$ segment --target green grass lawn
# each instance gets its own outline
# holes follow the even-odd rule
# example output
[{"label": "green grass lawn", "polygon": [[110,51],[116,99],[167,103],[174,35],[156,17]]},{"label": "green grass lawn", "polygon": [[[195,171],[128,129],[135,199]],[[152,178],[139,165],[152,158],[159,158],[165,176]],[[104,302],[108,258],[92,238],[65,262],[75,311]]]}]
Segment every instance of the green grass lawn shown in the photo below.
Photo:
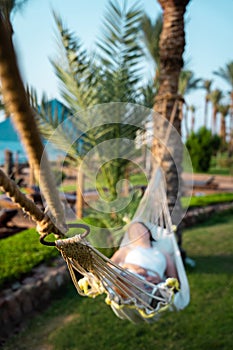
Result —
[{"label": "green grass lawn", "polygon": [[32,268],[42,262],[46,261],[50,262],[51,258],[55,257],[60,253],[55,249],[48,249],[48,247],[42,245],[39,241],[39,236],[35,229],[33,228],[21,232],[17,234],[7,238],[0,240],[0,286],[8,282],[12,282],[30,272]]},{"label": "green grass lawn", "polygon": [[54,295],[54,300],[50,307],[39,315],[28,321],[21,333],[13,337],[2,349],[7,350],[88,350],[92,349],[131,350],[155,349],[182,350],[230,350],[232,346],[233,304],[233,263],[233,218],[232,213],[222,214],[214,217],[204,224],[185,231],[183,235],[183,245],[189,256],[195,260],[197,267],[187,270],[191,291],[191,301],[189,306],[183,311],[164,314],[159,321],[151,325],[147,324],[135,325],[118,319],[104,302],[102,297],[98,297],[94,300],[78,296],[72,283],[57,296]]},{"label": "green grass lawn", "polygon": [[[48,261],[59,254],[57,250],[51,249],[40,244],[39,239],[39,235],[34,228],[20,232],[20,233],[2,240],[0,246],[0,286],[7,282],[11,282],[30,272],[33,267],[44,261]],[[186,197],[182,198],[182,204],[184,208],[189,207],[205,206],[211,204],[223,202],[229,202],[233,201],[233,193],[220,193],[197,197],[192,197],[190,202]],[[87,224],[94,225],[96,219],[90,217],[86,217],[85,220]],[[88,215],[88,210],[86,210],[86,214]],[[53,241],[53,236],[50,237]]]},{"label": "green grass lawn", "polygon": [[222,203],[232,202],[233,200],[233,193],[213,193],[215,194],[211,194],[202,196],[195,196],[191,197],[191,199],[188,197],[182,197],[181,201],[184,208],[191,207],[201,207],[213,204]]},{"label": "green grass lawn", "polygon": [[[147,185],[148,181],[148,180],[144,174],[145,173],[138,173],[131,175],[129,180],[131,184],[131,185],[135,186],[140,185]],[[75,192],[77,186],[74,180],[74,184],[62,184],[59,188],[60,191],[65,192]],[[91,187],[86,180],[85,187],[85,189],[88,189],[93,187],[93,183]]]}]

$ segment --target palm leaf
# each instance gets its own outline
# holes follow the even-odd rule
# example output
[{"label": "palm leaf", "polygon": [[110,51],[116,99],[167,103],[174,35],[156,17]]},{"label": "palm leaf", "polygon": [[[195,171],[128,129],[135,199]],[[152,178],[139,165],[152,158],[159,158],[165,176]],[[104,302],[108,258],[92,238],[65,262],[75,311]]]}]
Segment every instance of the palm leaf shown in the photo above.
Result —
[{"label": "palm leaf", "polygon": [[94,91],[93,87],[95,84],[95,78],[92,71],[90,59],[87,52],[83,47],[79,38],[78,38],[64,26],[60,17],[54,13],[55,22],[59,33],[58,40],[62,49],[61,50],[61,57],[55,59],[51,59],[51,62],[55,70],[55,72],[60,82],[61,95],[73,110],[84,109],[96,103],[95,89]]},{"label": "palm leaf", "polygon": [[[103,33],[101,38],[96,42],[99,50],[99,60],[104,63],[111,74],[118,72],[124,67],[129,71],[128,74],[130,77],[131,69],[139,63],[143,56],[142,46],[137,35],[138,29],[141,25],[142,12],[139,6],[135,5],[128,9],[125,3],[122,9],[118,2],[114,3],[110,1],[103,23]],[[139,69],[135,77],[134,81],[139,81],[140,78]],[[118,79],[122,78],[122,76],[118,75]]]},{"label": "palm leaf", "polygon": [[220,77],[225,80],[229,85],[230,83],[231,88],[233,88],[233,61],[230,61],[224,68],[220,68],[218,71],[214,71],[214,74]]}]

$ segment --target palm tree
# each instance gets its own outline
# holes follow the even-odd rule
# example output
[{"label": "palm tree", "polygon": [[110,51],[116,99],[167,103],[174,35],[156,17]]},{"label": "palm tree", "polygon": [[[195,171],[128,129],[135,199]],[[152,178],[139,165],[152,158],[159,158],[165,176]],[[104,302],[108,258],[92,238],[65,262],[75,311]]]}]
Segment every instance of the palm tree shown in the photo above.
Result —
[{"label": "palm tree", "polygon": [[221,90],[217,89],[214,89],[209,95],[209,100],[211,101],[212,105],[212,133],[214,136],[217,132],[217,119],[218,107],[220,102],[223,97],[223,93]]},{"label": "palm tree", "polygon": [[[27,94],[24,87],[20,74],[14,49],[12,38],[12,32],[9,18],[10,16],[10,10],[13,10],[13,5],[18,3],[14,1],[4,1],[5,6],[1,6],[0,17],[0,76],[4,105],[12,116],[14,124],[19,133],[28,155],[30,161],[36,171],[37,179],[41,178],[41,186],[46,200],[51,209],[53,216],[57,218],[58,221],[63,227],[64,221],[63,211],[56,188],[54,179],[50,171],[49,164],[45,155],[43,165],[41,161],[44,149],[38,131],[34,117],[34,113],[29,103]],[[53,192],[50,188],[54,188]]]},{"label": "palm tree", "polygon": [[[184,124],[185,131],[186,135],[186,139],[188,138],[190,134],[190,130],[188,124],[188,112],[189,114],[190,106],[184,101],[183,103],[181,100],[180,105],[180,110],[181,120],[183,120]],[[185,109],[184,107],[185,105]],[[184,108],[184,112],[183,110]]]},{"label": "palm tree", "polygon": [[[159,49],[160,55],[160,75],[158,92],[156,96],[154,108],[155,111],[161,113],[168,121],[170,118],[174,104],[177,99],[179,78],[183,65],[183,60],[182,56],[184,51],[185,42],[184,23],[184,16],[189,0],[158,0],[163,10],[163,27],[160,39]],[[168,197],[170,209],[175,208],[175,212],[172,216],[175,224],[179,224],[181,219],[180,193],[178,193],[178,185],[181,172],[182,152],[181,146],[172,144],[170,148],[174,158],[174,162],[167,151],[164,156],[162,162],[162,166],[165,171],[166,176]],[[181,122],[179,118],[179,111],[177,110],[175,115],[173,124],[180,135],[181,130]],[[181,247],[181,234],[178,230],[178,243]],[[156,155],[160,154],[158,147],[155,147],[154,151]],[[180,204],[175,206],[176,201]]]},{"label": "palm tree", "polygon": [[[182,70],[179,77],[178,90],[179,94],[183,97],[184,97],[190,92],[193,90],[197,89],[199,87],[198,85],[201,80],[200,78],[195,78],[194,74],[192,71],[183,69]],[[189,134],[187,117],[188,115],[188,110],[189,108],[185,101],[185,98],[184,101],[180,101],[180,119],[183,120],[184,118],[184,123],[186,131],[187,138]],[[183,108],[184,104],[186,108],[186,110],[183,114]]]},{"label": "palm tree", "polygon": [[191,132],[194,132],[195,122],[195,115],[196,107],[193,105],[192,104],[189,108],[191,112]]},{"label": "palm tree", "polygon": [[184,96],[193,90],[198,88],[199,87],[198,85],[201,80],[200,78],[195,78],[194,72],[190,71],[192,70],[187,70],[183,69],[182,70],[179,77],[178,89],[179,95],[180,93],[183,97]]},{"label": "palm tree", "polygon": [[153,20],[145,14],[143,20],[142,24],[142,28],[145,40],[145,42],[146,46],[151,58],[156,66],[156,70],[155,74],[154,83],[157,90],[158,87],[159,79],[160,63],[159,46],[160,34],[161,36],[163,22],[162,15],[158,16],[155,21],[151,21]]},{"label": "palm tree", "polygon": [[229,153],[232,154],[233,152],[233,61],[229,61],[224,68],[219,68],[219,70],[218,71],[214,71],[214,74],[220,77],[226,81],[229,85],[231,89],[230,94],[231,101],[230,108],[230,136],[229,149]]},{"label": "palm tree", "polygon": [[228,104],[221,104],[218,106],[218,110],[221,116],[220,129],[219,135],[221,138],[224,146],[226,143],[226,120],[225,122],[226,117],[228,114],[230,109],[230,105]]},{"label": "palm tree", "polygon": [[[137,127],[133,126],[139,116],[130,112],[128,116],[121,115],[119,106],[118,120],[113,120],[105,125],[97,128],[93,128],[94,121],[81,112],[94,107],[95,105],[112,102],[131,102],[136,104],[139,100],[140,86],[142,75],[139,63],[143,57],[143,49],[140,38],[137,28],[141,26],[142,11],[136,4],[129,8],[125,5],[121,6],[116,3],[110,2],[103,23],[103,33],[97,42],[98,49],[94,59],[81,44],[81,40],[74,35],[69,29],[65,27],[60,17],[54,13],[55,22],[58,30],[58,39],[62,49],[59,56],[51,61],[59,80],[61,94],[65,103],[75,118],[71,121],[72,125],[68,130],[61,130],[53,135],[53,140],[67,151],[69,156],[75,163],[78,168],[82,160],[89,151],[106,140],[117,139],[125,137],[132,139],[136,136]],[[117,183],[123,176],[129,160],[120,158],[118,153],[121,147],[113,147],[112,152],[116,154],[111,161],[101,160],[100,178],[104,176],[110,195],[110,200],[114,200],[117,194]],[[60,123],[55,123],[44,114],[40,121],[41,132],[48,139]],[[87,131],[82,137],[85,145],[80,152],[75,143],[69,148],[70,141],[74,132],[78,133],[83,126]],[[132,125],[126,125],[121,118],[127,118]],[[101,194],[105,195],[100,185],[96,184]]]},{"label": "palm tree", "polygon": [[212,80],[203,80],[203,88],[204,88],[206,92],[205,96],[205,100],[204,115],[204,124],[207,128],[207,126],[208,109],[209,97],[211,90],[211,86],[213,82]]},{"label": "palm tree", "polygon": [[[219,68],[219,70],[218,71],[214,71],[214,74],[220,77],[226,81],[229,85],[231,89],[231,108],[233,110],[233,61],[229,61],[224,68]],[[231,109],[231,113],[232,113],[232,111]]]}]

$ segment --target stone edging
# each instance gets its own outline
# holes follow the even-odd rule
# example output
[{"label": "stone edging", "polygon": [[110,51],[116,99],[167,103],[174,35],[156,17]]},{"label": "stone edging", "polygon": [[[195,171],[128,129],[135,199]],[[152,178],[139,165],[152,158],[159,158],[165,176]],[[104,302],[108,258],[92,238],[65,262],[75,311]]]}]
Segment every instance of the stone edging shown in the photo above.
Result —
[{"label": "stone edging", "polygon": [[62,258],[58,258],[53,263],[54,266],[50,267],[43,264],[37,267],[32,270],[32,275],[23,279],[21,283],[17,282],[13,283],[11,287],[0,292],[0,312],[1,316],[0,321],[0,346],[9,336],[20,328],[22,321],[28,317],[34,312],[39,311],[44,307],[48,305],[55,293],[70,280],[70,277],[65,263]]},{"label": "stone edging", "polygon": [[182,221],[183,225],[183,227],[189,227],[202,222],[209,218],[211,215],[233,209],[233,202],[228,202],[230,203],[222,203],[210,205],[206,207],[192,208],[188,210],[185,216]]}]

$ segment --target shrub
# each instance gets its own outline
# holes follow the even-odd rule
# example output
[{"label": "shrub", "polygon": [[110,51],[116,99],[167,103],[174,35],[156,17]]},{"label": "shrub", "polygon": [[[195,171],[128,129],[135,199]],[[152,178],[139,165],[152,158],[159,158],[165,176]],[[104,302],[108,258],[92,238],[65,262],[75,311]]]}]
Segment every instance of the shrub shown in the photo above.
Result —
[{"label": "shrub", "polygon": [[216,154],[216,153],[220,146],[220,138],[216,135],[212,135],[210,130],[205,127],[201,127],[196,133],[192,132],[186,142],[186,146],[190,154],[194,170],[197,171],[207,172],[209,169],[212,155]]}]

